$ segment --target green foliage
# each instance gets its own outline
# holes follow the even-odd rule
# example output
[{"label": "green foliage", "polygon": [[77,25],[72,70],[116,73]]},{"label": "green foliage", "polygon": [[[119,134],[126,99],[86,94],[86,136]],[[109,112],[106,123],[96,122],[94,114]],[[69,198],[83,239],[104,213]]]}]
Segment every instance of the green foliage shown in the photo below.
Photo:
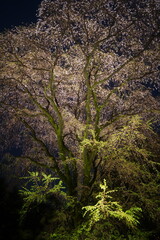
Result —
[{"label": "green foliage", "polygon": [[[62,182],[57,178],[52,178],[51,175],[41,174],[37,172],[29,172],[30,176],[26,178],[31,185],[30,190],[26,187],[21,190],[21,193],[24,197],[23,215],[27,212],[32,203],[35,202],[39,204],[47,201],[47,197],[51,194],[60,194],[64,196],[66,200],[65,206],[55,212],[52,221],[52,229],[47,232],[42,232],[39,239],[50,240],[96,240],[100,239],[105,240],[137,240],[135,239],[144,240],[149,240],[150,232],[145,232],[141,231],[136,228],[139,223],[139,218],[142,212],[141,208],[133,207],[125,211],[123,209],[121,205],[118,201],[114,201],[111,195],[117,192],[117,190],[109,190],[105,178],[100,187],[101,191],[96,195],[97,203],[94,205],[90,205],[82,207],[82,210],[85,210],[84,215],[83,213],[84,218],[78,222],[77,226],[73,226],[69,220],[74,218],[74,210],[76,206],[76,201],[71,197],[67,197],[65,193],[61,191],[64,189]],[[125,231],[121,231],[124,227]]]},{"label": "green foliage", "polygon": [[142,159],[148,159],[151,153],[147,150],[145,145],[146,137],[143,131],[145,128],[145,131],[151,131],[150,126],[151,125],[149,125],[143,121],[141,117],[137,115],[136,115],[125,119],[126,123],[125,123],[116,130],[111,129],[112,133],[108,136],[108,138],[106,142],[107,148],[107,152],[112,158],[113,159],[132,160],[141,158]]},{"label": "green foliage", "polygon": [[[108,239],[109,240],[129,240],[127,239],[133,240],[137,238],[142,239],[146,239],[144,234],[136,230],[136,234],[131,231],[139,224],[139,216],[142,210],[137,207],[133,207],[126,211],[123,211],[122,207],[117,201],[113,201],[111,194],[117,191],[115,190],[109,190],[105,179],[103,183],[104,184],[100,184],[101,191],[99,193],[96,197],[98,201],[95,205],[82,207],[85,212],[83,216],[85,217],[82,222],[75,228],[68,230],[64,227],[60,226],[54,233],[46,235],[46,240],[96,240],[100,239],[104,240]],[[125,235],[121,234],[118,229],[120,222],[126,225],[128,230]],[[112,222],[117,218],[118,222]],[[87,214],[89,218],[86,218]]]},{"label": "green foliage", "polygon": [[147,148],[146,142],[147,138],[144,132],[148,130],[152,134],[152,130],[150,126],[150,123],[146,123],[139,115],[135,115],[131,116],[126,116],[123,120],[117,121],[116,126],[113,124],[107,126],[101,131],[101,135],[99,139],[97,139],[96,134],[92,126],[88,126],[88,137],[84,137],[80,145],[80,150],[81,154],[85,149],[91,153],[96,152],[97,156],[97,159],[103,158],[103,163],[108,164],[114,165],[114,162],[117,161],[120,163],[124,162],[126,165],[126,161],[131,162],[135,161],[139,163],[143,160],[148,162],[149,158],[152,154]]},{"label": "green foliage", "polygon": [[100,184],[100,188],[103,190],[95,197],[100,200],[94,205],[92,206],[86,206],[82,208],[85,209],[84,217],[87,213],[89,216],[89,227],[91,228],[95,223],[100,221],[101,220],[112,218],[115,218],[119,220],[124,220],[128,227],[134,228],[139,222],[139,213],[142,211],[141,208],[135,207],[133,207],[126,211],[123,211],[122,206],[116,201],[112,201],[112,197],[111,194],[116,191],[114,190],[107,190],[108,188],[106,182],[106,180],[105,179],[103,184]]},{"label": "green foliage", "polygon": [[47,198],[52,195],[56,193],[60,194],[64,196],[65,196],[65,193],[61,190],[65,189],[62,182],[59,178],[53,177],[51,177],[51,174],[48,175],[43,172],[40,174],[37,172],[29,172],[29,175],[31,176],[25,177],[22,178],[28,180],[26,184],[31,186],[28,188],[29,187],[24,187],[19,191],[20,193],[23,197],[24,203],[22,209],[20,213],[21,214],[21,218],[22,220],[25,214],[26,214],[30,207],[33,203],[39,204],[47,201]]}]

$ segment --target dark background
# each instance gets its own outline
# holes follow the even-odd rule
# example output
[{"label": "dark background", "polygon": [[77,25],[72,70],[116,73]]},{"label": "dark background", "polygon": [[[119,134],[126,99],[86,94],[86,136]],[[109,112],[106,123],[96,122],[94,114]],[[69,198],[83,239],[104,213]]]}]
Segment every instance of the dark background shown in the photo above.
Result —
[{"label": "dark background", "polygon": [[21,25],[27,25],[33,22],[36,22],[37,17],[36,16],[38,7],[41,2],[41,0],[1,0],[0,9],[0,32],[2,32],[5,30],[10,29],[13,27]]}]

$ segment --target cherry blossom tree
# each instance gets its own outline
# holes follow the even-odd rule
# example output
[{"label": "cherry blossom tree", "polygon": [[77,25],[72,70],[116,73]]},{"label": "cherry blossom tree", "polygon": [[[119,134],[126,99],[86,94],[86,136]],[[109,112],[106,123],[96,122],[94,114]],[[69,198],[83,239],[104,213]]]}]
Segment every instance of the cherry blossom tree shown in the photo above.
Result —
[{"label": "cherry blossom tree", "polygon": [[[6,126],[3,131],[6,147],[9,143],[17,142],[23,149],[20,159],[28,160],[42,167],[51,169],[58,175],[65,185],[69,195],[76,196],[84,202],[91,194],[98,181],[107,176],[111,186],[117,185],[119,181],[124,185],[128,184],[132,187],[141,174],[145,175],[145,169],[151,162],[157,164],[157,158],[150,157],[150,152],[154,149],[157,142],[155,133],[151,131],[149,123],[152,119],[157,123],[159,119],[160,106],[158,95],[160,87],[159,75],[159,29],[158,4],[155,0],[142,1],[134,1],[84,0],[80,1],[76,0],[43,0],[39,8],[37,24],[26,27],[18,27],[12,30],[0,34],[0,55],[1,109],[3,122]],[[7,139],[14,130],[15,126],[19,129],[14,132],[11,142]]]}]

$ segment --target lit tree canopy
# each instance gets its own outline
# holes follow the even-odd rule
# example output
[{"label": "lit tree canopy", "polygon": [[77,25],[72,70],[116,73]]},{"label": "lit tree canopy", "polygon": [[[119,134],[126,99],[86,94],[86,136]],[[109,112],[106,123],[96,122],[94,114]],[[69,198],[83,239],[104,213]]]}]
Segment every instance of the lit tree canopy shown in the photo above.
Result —
[{"label": "lit tree canopy", "polygon": [[95,183],[105,175],[110,176],[113,182],[115,172],[118,172],[119,180],[125,184],[134,184],[136,178],[144,170],[142,165],[148,165],[150,153],[145,149],[150,145],[149,151],[157,143],[154,134],[146,124],[152,119],[158,121],[160,109],[160,105],[158,97],[160,86],[159,75],[159,52],[158,3],[152,0],[144,1],[129,1],[121,0],[117,1],[101,0],[97,1],[59,0],[55,1],[43,0],[39,8],[37,24],[26,27],[19,27],[0,35],[0,50],[1,58],[0,66],[2,118],[9,127],[5,131],[4,135],[10,136],[9,132],[16,124],[23,135],[23,139],[15,133],[12,141],[23,142],[23,158],[28,159],[41,166],[50,168],[60,177],[66,186],[69,194],[82,197],[91,193]]}]

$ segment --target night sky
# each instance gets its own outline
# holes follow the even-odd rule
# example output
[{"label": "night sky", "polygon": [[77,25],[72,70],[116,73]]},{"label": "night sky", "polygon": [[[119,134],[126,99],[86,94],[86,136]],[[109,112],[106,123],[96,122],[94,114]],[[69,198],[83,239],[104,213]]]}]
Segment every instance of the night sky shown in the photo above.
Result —
[{"label": "night sky", "polygon": [[15,26],[24,25],[29,24],[33,22],[36,22],[36,15],[38,7],[41,1],[42,0],[1,0],[0,9],[0,32],[4,31],[6,29],[10,29]]}]

